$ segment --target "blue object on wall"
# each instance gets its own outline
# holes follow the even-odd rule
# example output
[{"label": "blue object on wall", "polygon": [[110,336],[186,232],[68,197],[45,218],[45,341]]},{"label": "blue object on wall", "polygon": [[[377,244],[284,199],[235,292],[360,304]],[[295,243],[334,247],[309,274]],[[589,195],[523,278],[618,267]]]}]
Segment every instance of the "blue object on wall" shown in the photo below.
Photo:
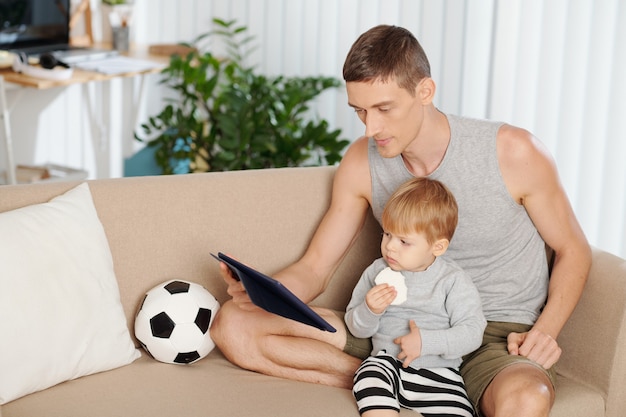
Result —
[{"label": "blue object on wall", "polygon": [[[132,156],[124,160],[124,176],[128,177],[137,176],[162,175],[163,171],[157,164],[155,158],[155,153],[159,146],[146,146]],[[190,160],[186,158],[181,159],[171,158],[170,163],[174,174],[186,174],[190,172],[189,168]],[[189,152],[190,148],[191,138],[184,139],[178,137],[173,149],[174,152]]]},{"label": "blue object on wall", "polygon": [[130,157],[125,159],[124,164],[124,176],[129,177],[138,176],[161,175],[163,170],[156,164],[155,155],[156,148],[147,146],[142,149]]}]

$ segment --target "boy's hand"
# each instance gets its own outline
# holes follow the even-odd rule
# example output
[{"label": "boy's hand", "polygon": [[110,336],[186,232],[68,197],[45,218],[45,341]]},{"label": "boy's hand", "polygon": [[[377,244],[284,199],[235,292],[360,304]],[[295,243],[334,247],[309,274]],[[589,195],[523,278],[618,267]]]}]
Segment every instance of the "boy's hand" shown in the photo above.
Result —
[{"label": "boy's hand", "polygon": [[410,332],[406,335],[394,339],[394,343],[398,344],[401,350],[397,358],[403,361],[402,367],[407,368],[413,360],[421,356],[421,351],[422,345],[421,334],[419,329],[414,321],[410,319],[409,324]]},{"label": "boy's hand", "polygon": [[377,285],[370,289],[366,295],[365,300],[368,307],[373,313],[378,314],[383,313],[386,309],[396,297],[397,293],[394,287],[387,284],[381,284]]}]

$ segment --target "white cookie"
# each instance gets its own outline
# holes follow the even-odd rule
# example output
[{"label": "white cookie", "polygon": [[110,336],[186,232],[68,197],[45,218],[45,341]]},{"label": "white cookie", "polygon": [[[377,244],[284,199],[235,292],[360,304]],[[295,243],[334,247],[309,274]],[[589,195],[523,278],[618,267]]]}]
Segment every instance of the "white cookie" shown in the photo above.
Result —
[{"label": "white cookie", "polygon": [[400,272],[392,270],[390,267],[387,267],[378,274],[375,279],[375,283],[378,285],[384,283],[386,283],[394,287],[397,292],[397,294],[391,305],[399,305],[405,302],[407,298],[407,288],[404,276]]}]

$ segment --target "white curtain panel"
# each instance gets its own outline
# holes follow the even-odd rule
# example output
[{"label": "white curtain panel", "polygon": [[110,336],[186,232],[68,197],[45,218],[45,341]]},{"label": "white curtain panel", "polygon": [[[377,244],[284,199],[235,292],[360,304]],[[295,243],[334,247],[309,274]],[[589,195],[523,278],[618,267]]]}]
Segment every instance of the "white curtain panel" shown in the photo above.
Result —
[{"label": "white curtain panel", "polygon": [[[234,19],[248,27],[259,47],[249,58],[267,75],[328,75],[340,77],[344,58],[349,48],[360,33],[379,23],[400,25],[410,29],[419,39],[429,56],[437,86],[436,106],[446,112],[501,120],[528,129],[545,143],[554,156],[564,185],[591,244],[626,257],[626,130],[623,125],[626,119],[626,2],[621,0],[135,0],[136,10],[131,29],[131,39],[139,45],[187,41],[210,29],[212,18]],[[32,128],[32,111],[17,111],[14,130],[24,132],[27,138],[16,138],[16,152],[23,162],[46,161],[86,166],[95,177],[120,175],[120,153],[127,155],[133,150],[133,140],[122,133],[132,129],[126,116],[114,113],[119,100],[126,100],[136,86],[127,81],[91,87],[92,113],[104,113],[105,118],[90,124],[76,122],[76,115],[88,116],[84,104],[85,91],[77,87],[62,92],[36,93],[41,100],[38,132]],[[347,104],[344,90],[323,93],[313,111],[343,131],[345,137],[353,139],[363,134],[363,127]],[[141,116],[153,115],[162,108],[164,94],[155,77],[151,80]],[[97,14],[100,1],[93,0],[95,30],[102,17]],[[24,101],[37,102],[30,91],[19,103],[25,108]],[[55,139],[50,138],[50,125],[54,125]],[[95,171],[89,167],[94,164],[100,167]]]}]

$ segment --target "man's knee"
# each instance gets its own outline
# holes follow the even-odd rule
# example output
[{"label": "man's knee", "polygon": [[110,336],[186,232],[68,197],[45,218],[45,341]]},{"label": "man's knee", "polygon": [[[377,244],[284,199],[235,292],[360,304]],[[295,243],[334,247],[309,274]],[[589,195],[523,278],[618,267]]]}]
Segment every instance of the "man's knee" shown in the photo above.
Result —
[{"label": "man's knee", "polygon": [[212,339],[223,354],[232,362],[242,366],[241,358],[246,356],[237,354],[251,348],[249,341],[253,339],[249,333],[251,329],[249,325],[247,327],[246,312],[237,307],[232,301],[226,301],[220,308],[211,326],[210,333]]},{"label": "man's knee", "polygon": [[504,415],[528,416],[539,417],[548,416],[554,400],[554,389],[550,380],[544,372],[532,365],[520,365],[511,366],[502,370],[492,381],[483,395],[480,403],[483,414],[488,417]]}]

